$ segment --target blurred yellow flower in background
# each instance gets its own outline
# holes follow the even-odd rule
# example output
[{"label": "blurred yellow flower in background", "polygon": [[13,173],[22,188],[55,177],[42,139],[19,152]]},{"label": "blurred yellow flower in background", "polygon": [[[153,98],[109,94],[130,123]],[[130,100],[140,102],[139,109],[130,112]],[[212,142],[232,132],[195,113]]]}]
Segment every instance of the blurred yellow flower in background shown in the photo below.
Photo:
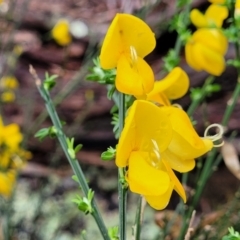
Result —
[{"label": "blurred yellow flower in background", "polygon": [[179,172],[187,172],[193,169],[195,165],[194,159],[204,154],[212,149],[213,145],[212,140],[200,138],[194,129],[189,118],[185,112],[179,108],[168,106],[159,107],[148,101],[140,100],[136,100],[129,110],[125,121],[125,125],[120,137],[116,153],[116,165],[119,167],[128,167],[127,180],[131,191],[144,195],[151,206],[157,209],[165,208],[168,203],[173,189],[177,191],[184,201],[186,201],[185,193],[180,183],[172,170],[173,169]]},{"label": "blurred yellow flower in background", "polygon": [[191,67],[197,71],[201,71],[203,70],[211,74],[216,76],[220,76],[225,69],[225,61],[224,56],[226,52],[228,47],[228,43],[227,39],[220,30],[216,29],[206,28],[201,28],[196,31],[193,34],[187,42],[185,48],[185,52],[186,60],[190,67]]},{"label": "blurred yellow flower in background", "polygon": [[148,93],[153,89],[154,81],[154,75],[152,70],[143,58],[151,52],[155,48],[156,42],[154,34],[146,23],[134,16],[127,14],[116,14],[108,30],[102,45],[100,56],[100,64],[103,69],[108,69],[117,68],[116,80],[115,84],[118,91],[128,94],[140,96]]},{"label": "blurred yellow flower in background", "polygon": [[0,88],[3,89],[14,89],[18,88],[19,84],[17,79],[13,76],[5,76],[1,78],[0,83]]},{"label": "blurred yellow flower in background", "polygon": [[0,89],[1,93],[0,98],[2,102],[12,102],[14,101],[16,97],[15,96],[14,90],[18,88],[19,86],[18,80],[13,76],[9,75],[10,76],[5,76],[0,79]]},{"label": "blurred yellow flower in background", "polygon": [[69,22],[65,19],[60,19],[53,28],[51,32],[52,36],[53,39],[61,46],[66,46],[70,44],[72,40],[72,38],[69,29]]},{"label": "blurred yellow flower in background", "polygon": [[1,96],[1,101],[3,102],[7,102],[5,103],[9,102],[13,102],[14,101],[16,97],[15,98],[15,93],[12,91],[6,91],[2,93]]},{"label": "blurred yellow flower in background", "polygon": [[17,124],[11,124],[4,126],[2,119],[0,117],[0,175],[0,195],[8,197],[12,190],[15,184],[16,176],[16,172],[27,160],[31,158],[31,153],[25,150],[20,147],[23,137]]},{"label": "blurred yellow flower in background", "polygon": [[11,196],[13,189],[14,185],[15,187],[16,175],[16,171],[14,170],[10,170],[6,172],[1,172],[0,170],[0,195],[1,195],[7,198]]}]

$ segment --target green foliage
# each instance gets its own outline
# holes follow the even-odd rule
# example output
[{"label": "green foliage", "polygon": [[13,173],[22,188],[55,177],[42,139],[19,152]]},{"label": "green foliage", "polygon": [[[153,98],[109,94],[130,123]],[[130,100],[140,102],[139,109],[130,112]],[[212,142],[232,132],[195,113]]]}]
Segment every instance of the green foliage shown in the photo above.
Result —
[{"label": "green foliage", "polygon": [[111,147],[109,147],[106,152],[105,150],[101,155],[101,159],[105,161],[109,161],[114,159],[115,157],[116,151],[117,150]]},{"label": "green foliage", "polygon": [[112,117],[112,119],[111,123],[114,127],[113,126],[113,131],[115,135],[116,138],[119,138],[120,135],[119,130],[119,117],[118,113],[114,113]]},{"label": "green foliage", "polygon": [[208,85],[204,88],[191,88],[190,91],[190,96],[192,100],[193,101],[197,101],[201,99],[202,99],[203,96],[207,96],[208,97],[212,95],[212,93],[217,92],[219,92],[221,90],[221,86],[218,84],[210,84]]},{"label": "green foliage", "polygon": [[45,75],[45,79],[43,83],[44,90],[45,88],[48,92],[49,91],[55,86],[56,82],[55,80],[58,76],[59,75],[55,75],[49,76],[48,72],[46,72]]},{"label": "green foliage", "polygon": [[169,72],[175,67],[179,64],[180,60],[180,58],[174,49],[171,49],[165,57],[163,57],[164,64],[164,68]]},{"label": "green foliage", "polygon": [[228,61],[227,59],[227,64],[235,67],[238,68],[240,67],[240,61],[237,59],[229,59]]},{"label": "green foliage", "polygon": [[177,3],[177,7],[180,8],[185,6],[191,2],[191,0],[178,0]]},{"label": "green foliage", "polygon": [[228,38],[229,42],[236,43],[239,41],[239,35],[238,37],[239,30],[236,26],[232,24],[232,26],[231,24],[228,28],[223,30],[225,36]]},{"label": "green foliage", "polygon": [[109,236],[111,240],[119,240],[119,235],[118,237],[119,233],[119,229],[118,226],[115,226],[110,228],[109,227],[108,232]]},{"label": "green foliage", "polygon": [[74,149],[74,138],[68,138],[66,139],[67,141],[67,145],[68,149],[67,149],[69,154],[73,160],[74,159],[76,158],[76,153],[80,151],[83,145],[82,144],[78,144]]},{"label": "green foliage", "polygon": [[38,131],[34,136],[35,137],[39,139],[41,142],[44,138],[48,137],[51,137],[52,138],[56,137],[57,133],[57,130],[55,126],[52,126],[48,128],[43,128]]},{"label": "green foliage", "polygon": [[239,232],[235,231],[233,227],[229,227],[231,228],[228,228],[229,234],[223,237],[222,240],[240,240],[240,236]]},{"label": "green foliage", "polygon": [[186,14],[183,12],[180,13],[175,15],[170,23],[169,29],[170,31],[174,31],[175,30],[179,34],[180,38],[183,42],[184,43],[188,40],[191,35],[191,34],[190,30],[187,29],[188,25],[188,19],[186,19]]},{"label": "green foliage", "polygon": [[79,210],[85,213],[86,215],[90,213],[90,215],[94,211],[92,207],[92,200],[94,196],[94,191],[91,190],[91,188],[88,192],[87,199],[86,197],[82,197],[79,195],[77,195],[75,199],[72,200],[73,202],[77,204]]},{"label": "green foliage", "polygon": [[94,66],[90,69],[90,74],[88,74],[87,79],[88,80],[97,82],[101,84],[114,84],[115,82],[116,73],[116,69],[105,70],[101,68],[100,63],[100,62],[99,58],[94,58],[96,59],[93,59]]}]

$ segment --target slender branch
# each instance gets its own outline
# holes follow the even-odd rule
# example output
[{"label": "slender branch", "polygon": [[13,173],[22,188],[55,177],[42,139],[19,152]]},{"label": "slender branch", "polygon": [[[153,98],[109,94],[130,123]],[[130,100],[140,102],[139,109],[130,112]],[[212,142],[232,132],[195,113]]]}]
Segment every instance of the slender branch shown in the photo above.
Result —
[{"label": "slender branch", "polygon": [[[119,226],[120,240],[125,240],[126,238],[126,209],[127,193],[127,189],[122,180],[124,179],[125,175],[125,169],[123,168],[119,168],[118,172],[119,180],[118,188],[119,200]],[[119,132],[121,133],[123,129],[124,125],[125,117],[125,96],[123,93],[119,93]]]},{"label": "slender branch", "polygon": [[[44,88],[41,81],[38,77],[35,71],[31,65],[29,70],[35,80],[38,90],[45,102],[45,105],[47,109],[49,115],[53,123],[57,130],[57,137],[68,160],[71,166],[74,173],[77,177],[80,186],[85,196],[87,196],[90,189],[88,185],[83,172],[79,163],[77,159],[73,159],[68,152],[67,139],[62,129],[62,125],[50,96],[48,91]],[[92,206],[93,210],[92,215],[94,218],[102,235],[104,240],[110,240],[108,233],[108,232],[104,223],[102,217],[94,199],[92,201]]]},{"label": "slender branch", "polygon": [[141,231],[141,227],[143,219],[143,215],[146,204],[146,201],[144,197],[140,195],[139,197],[139,201],[138,202],[136,214],[135,221],[135,225],[133,227],[133,240],[140,240]]}]

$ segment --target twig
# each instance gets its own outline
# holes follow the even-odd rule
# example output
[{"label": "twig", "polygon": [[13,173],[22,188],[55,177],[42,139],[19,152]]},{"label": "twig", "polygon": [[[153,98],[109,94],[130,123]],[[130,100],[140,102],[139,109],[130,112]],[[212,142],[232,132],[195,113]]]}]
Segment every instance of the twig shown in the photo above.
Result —
[{"label": "twig", "polygon": [[187,232],[184,238],[184,240],[190,240],[191,234],[194,230],[195,229],[191,226],[193,226],[193,222],[195,217],[196,212],[195,209],[192,213],[192,214],[189,224]]}]

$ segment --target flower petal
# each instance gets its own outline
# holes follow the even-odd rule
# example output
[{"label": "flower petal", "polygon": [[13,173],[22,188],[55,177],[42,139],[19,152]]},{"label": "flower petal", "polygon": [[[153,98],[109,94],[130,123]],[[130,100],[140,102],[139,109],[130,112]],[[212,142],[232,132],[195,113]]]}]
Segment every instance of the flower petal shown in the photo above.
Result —
[{"label": "flower petal", "polygon": [[147,100],[150,101],[155,102],[161,105],[166,106],[170,106],[171,104],[169,100],[166,95],[162,92],[159,92],[155,94],[151,92],[148,94],[147,95]]},{"label": "flower petal", "polygon": [[116,14],[116,15],[111,24],[104,39],[100,55],[100,60],[102,68],[107,69],[115,68],[117,66],[117,62],[120,56],[123,52],[128,53],[132,45],[136,51],[138,56],[143,58],[148,54],[155,48],[156,42],[154,34],[146,23],[140,19],[136,17],[129,14]]},{"label": "flower petal", "polygon": [[198,157],[204,154],[210,150],[213,146],[212,140],[205,139],[205,143],[198,135],[193,127],[191,122],[187,114],[181,109],[174,107],[164,107],[163,111],[165,111],[171,122],[173,130],[173,136],[171,142],[168,147],[169,150],[175,154],[183,159],[188,160]]},{"label": "flower petal", "polygon": [[190,18],[192,23],[198,28],[207,27],[208,25],[208,21],[206,17],[197,9],[193,9],[190,13]]},{"label": "flower petal", "polygon": [[168,204],[170,200],[170,198],[172,194],[173,188],[173,184],[171,183],[168,189],[164,194],[157,196],[144,196],[149,205],[153,208],[157,210],[161,210],[165,208]]},{"label": "flower petal", "polygon": [[227,18],[228,14],[228,10],[226,6],[222,6],[215,4],[211,4],[208,8],[205,13],[206,18],[209,19],[209,22],[214,24],[215,26],[220,27],[222,26],[224,20]]},{"label": "flower petal", "polygon": [[130,156],[131,151],[135,151],[139,150],[148,152],[152,152],[153,148],[153,141],[157,143],[160,152],[163,152],[168,146],[172,138],[172,129],[171,124],[168,118],[162,108],[157,107],[156,105],[150,102],[142,100],[136,100],[130,108],[126,119],[124,128],[121,134],[117,148],[116,157],[116,165],[119,167],[124,167],[128,165],[128,160]]},{"label": "flower petal", "polygon": [[161,155],[164,160],[169,164],[171,168],[177,171],[182,173],[185,172],[191,171],[195,166],[195,160],[193,159],[188,160],[184,159],[170,151],[169,149],[166,149]]},{"label": "flower petal", "polygon": [[164,79],[155,82],[153,90],[148,94],[147,99],[150,100],[156,98],[155,95],[159,95],[159,93],[164,93],[168,99],[177,99],[183,96],[187,91],[189,87],[189,79],[187,75],[184,70],[183,70],[179,67],[175,67]]},{"label": "flower petal", "polygon": [[72,40],[71,36],[69,32],[69,22],[65,19],[60,19],[54,27],[51,32],[52,36],[59,45],[64,46],[68,45],[71,41]]},{"label": "flower petal", "polygon": [[186,200],[186,194],[184,189],[182,185],[171,168],[166,161],[163,160],[163,162],[166,168],[167,172],[170,177],[171,180],[174,185],[174,190],[180,195],[184,202],[185,204]]},{"label": "flower petal", "polygon": [[8,172],[4,173],[0,172],[0,194],[4,196],[5,197],[10,197],[13,188],[15,183],[16,176],[16,172],[13,170],[9,170]]},{"label": "flower petal", "polygon": [[163,194],[167,191],[169,187],[170,181],[169,177],[166,172],[163,171],[155,168],[148,163],[148,157],[149,159],[148,153],[144,152],[132,152],[130,156],[129,162],[128,175],[127,179],[129,184],[130,190],[133,192],[145,195],[150,195],[157,196]]},{"label": "flower petal", "polygon": [[140,194],[157,196],[163,194],[167,191],[169,187],[170,181],[169,177],[167,173],[161,170],[155,168],[148,163],[148,153],[144,152],[132,152],[130,156],[129,162],[128,175],[127,179],[131,191]]},{"label": "flower petal", "polygon": [[197,71],[201,71],[202,69],[199,65],[197,59],[197,57],[194,52],[195,45],[194,47],[194,42],[191,37],[187,43],[185,47],[185,54],[186,60],[189,66],[193,68],[193,69]]},{"label": "flower petal", "polygon": [[192,36],[192,41],[196,43],[200,43],[205,46],[222,55],[223,55],[226,53],[228,45],[228,43],[227,39],[219,29],[213,29],[201,28],[194,32],[194,33]]},{"label": "flower petal", "polygon": [[196,43],[195,46],[195,52],[197,59],[198,57],[198,62],[202,69],[211,74],[216,76],[220,76],[223,72],[225,69],[225,61],[224,57],[220,54],[200,43]]},{"label": "flower petal", "polygon": [[134,61],[125,55],[123,53],[119,59],[117,66],[117,71],[116,82],[115,80],[116,87],[120,92],[131,95],[143,95],[151,91],[154,85],[154,75],[152,70],[150,66],[141,58],[137,57],[137,59],[133,62]]}]

